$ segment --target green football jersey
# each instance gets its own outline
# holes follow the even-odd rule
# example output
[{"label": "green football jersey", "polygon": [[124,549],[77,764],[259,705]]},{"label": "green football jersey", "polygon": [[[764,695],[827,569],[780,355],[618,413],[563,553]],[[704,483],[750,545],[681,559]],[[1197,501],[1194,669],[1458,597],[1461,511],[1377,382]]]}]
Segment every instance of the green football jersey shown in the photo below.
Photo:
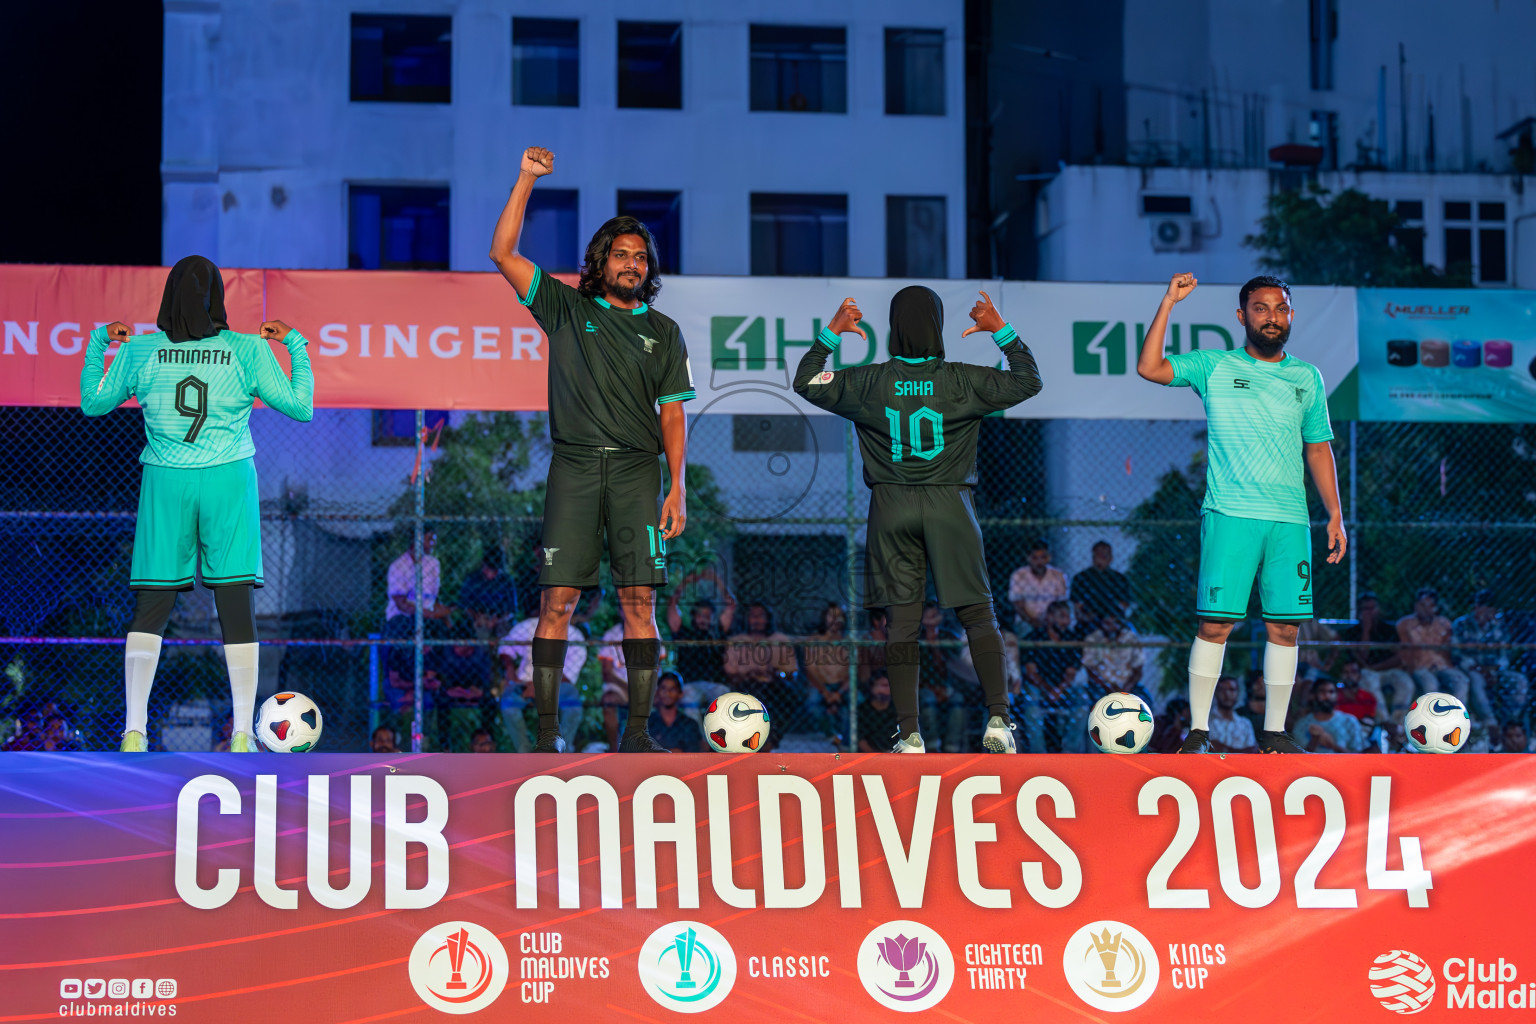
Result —
[{"label": "green football jersey", "polygon": [[291,418],[307,423],[313,416],[313,381],[305,337],[291,329],[283,340],[291,358],[292,379],[285,375],[265,338],[225,330],[210,338],[174,343],[162,332],[136,336],[123,343],[105,375],[102,368],[109,341],[104,327],[92,331],[81,376],[81,410],[88,416],[102,416],[133,396],[142,407],[148,443],[140,456],[141,463],[166,467],[195,468],[219,465],[251,457],[255,453],[248,422],[255,398]]},{"label": "green football jersey", "polygon": [[550,362],[548,392],[551,437],[555,443],[597,447],[614,447],[659,454],[663,451],[658,405],[696,398],[684,340],[676,323],[643,303],[633,311],[615,307],[599,297],[590,297],[536,268],[528,294],[520,298],[549,338]]},{"label": "green football jersey", "polygon": [[1332,441],[1324,382],[1316,366],[1289,355],[1276,364],[1257,360],[1242,350],[1201,350],[1167,356],[1176,374],[1169,386],[1191,386],[1204,402],[1208,424],[1207,489],[1202,509],[1233,517],[1299,524],[1308,524],[1303,443]]},{"label": "green football jersey", "polygon": [[836,371],[824,371],[824,364],[841,339],[825,328],[800,361],[794,381],[794,390],[815,406],[853,421],[858,436],[866,485],[889,484],[963,486],[975,484],[979,419],[1024,401],[1042,390],[1035,358],[1009,324],[993,336],[1008,361],[1008,371],[932,357],[918,361],[895,357],[885,362]]}]

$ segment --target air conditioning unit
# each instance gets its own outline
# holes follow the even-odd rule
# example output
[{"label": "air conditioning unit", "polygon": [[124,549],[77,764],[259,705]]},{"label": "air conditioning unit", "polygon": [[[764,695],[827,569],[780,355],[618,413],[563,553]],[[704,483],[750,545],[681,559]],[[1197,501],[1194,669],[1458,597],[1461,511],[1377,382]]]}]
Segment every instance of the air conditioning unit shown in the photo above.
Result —
[{"label": "air conditioning unit", "polygon": [[1189,251],[1198,248],[1198,241],[1196,221],[1192,215],[1178,215],[1165,214],[1149,217],[1152,248],[1156,251]]}]

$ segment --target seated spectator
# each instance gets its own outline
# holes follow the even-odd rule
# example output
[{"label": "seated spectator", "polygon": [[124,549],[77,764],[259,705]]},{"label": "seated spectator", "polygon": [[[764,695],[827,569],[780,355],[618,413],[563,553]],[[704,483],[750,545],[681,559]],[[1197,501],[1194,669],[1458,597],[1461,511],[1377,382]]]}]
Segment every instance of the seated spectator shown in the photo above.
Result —
[{"label": "seated spectator", "polygon": [[42,750],[52,752],[67,752],[79,750],[78,735],[67,720],[60,714],[51,714],[45,719],[42,740]]},{"label": "seated spectator", "polygon": [[1292,731],[1294,739],[1311,752],[1358,753],[1365,749],[1367,735],[1359,720],[1336,710],[1337,695],[1336,686],[1331,680],[1320,679],[1313,682],[1311,690],[1311,712],[1299,718]]},{"label": "seated spectator", "polygon": [[859,704],[858,717],[858,751],[865,753],[889,752],[897,735],[898,722],[891,695],[890,681],[884,667],[873,671],[864,687],[867,697]]},{"label": "seated spectator", "polygon": [[1240,706],[1239,713],[1249,720],[1255,730],[1261,730],[1263,726],[1267,696],[1266,684],[1261,669],[1250,672],[1246,687],[1248,700]]},{"label": "seated spectator", "polygon": [[23,710],[17,717],[16,730],[7,740],[3,749],[7,751],[23,752],[28,751],[39,751],[43,749],[45,720],[41,708],[33,706]]},{"label": "seated spectator", "polygon": [[1041,628],[1032,630],[1019,640],[1024,684],[1021,690],[1022,704],[1017,713],[1023,725],[1027,750],[1031,752],[1081,752],[1087,750],[1086,715],[1091,704],[1086,687],[1079,679],[1084,651],[1081,646],[1035,646],[1047,643],[1077,643],[1088,634],[1084,628],[1071,626],[1071,609],[1067,602],[1059,600],[1049,605]]},{"label": "seated spectator", "polygon": [[476,628],[466,621],[453,627],[453,639],[463,641],[440,649],[439,666],[439,703],[447,719],[447,749],[460,752],[470,749],[473,731],[484,725],[485,717],[484,701],[491,683],[492,669],[490,648],[476,642]]},{"label": "seated spectator", "polygon": [[[416,564],[413,547],[409,547],[391,563],[387,572],[387,597],[382,635],[385,640],[410,640],[415,635],[416,585]],[[440,562],[434,555],[437,534],[428,527],[423,534],[421,567],[421,603],[424,638],[442,639],[453,609],[438,602],[440,587]],[[388,660],[391,687],[397,690],[414,687],[414,652],[409,644],[390,644]],[[436,672],[437,653],[434,647],[427,647],[423,657],[423,672]]]},{"label": "seated spectator", "polygon": [[[1011,708],[1017,702],[1023,681],[1019,642],[1013,627],[1014,614],[1012,608],[1004,602],[995,605],[995,613],[1003,645],[1003,667],[1006,698]],[[980,690],[979,677],[975,669],[971,648],[968,642],[956,651],[950,662],[952,672]]]},{"label": "seated spectator", "polygon": [[[710,641],[706,644],[680,646],[676,648],[675,661],[682,678],[691,683],[723,684],[726,676],[724,664],[725,648],[719,641],[729,634],[735,621],[737,602],[718,573],[711,568],[686,576],[673,590],[666,609],[667,624],[673,639],[679,641]],[[684,621],[680,608],[684,593],[690,586],[699,583],[712,583],[724,602],[717,619],[715,602],[706,598],[697,598],[690,607],[688,621]]]},{"label": "seated spectator", "polygon": [[1398,639],[1405,645],[1401,652],[1402,667],[1411,674],[1418,694],[1435,691],[1448,692],[1467,704],[1471,713],[1487,715],[1487,708],[1473,708],[1469,702],[1469,677],[1454,666],[1451,659],[1452,622],[1438,612],[1438,594],[1433,588],[1423,587],[1416,594],[1413,614],[1401,618],[1397,624]]},{"label": "seated spectator", "polygon": [[1357,600],[1358,623],[1340,632],[1340,640],[1353,644],[1368,643],[1374,646],[1349,648],[1343,656],[1360,664],[1362,688],[1374,695],[1381,715],[1399,719],[1413,699],[1414,680],[1401,668],[1401,656],[1397,646],[1398,634],[1394,626],[1382,616],[1378,600],[1374,593],[1367,591],[1360,594]]},{"label": "seated spectator", "polygon": [[1086,635],[1083,656],[1083,665],[1088,674],[1090,696],[1094,701],[1112,691],[1135,692],[1143,678],[1144,656],[1140,646],[1123,646],[1137,643],[1136,631],[1113,612],[1102,615],[1098,628]]},{"label": "seated spectator", "polygon": [[492,546],[485,549],[480,566],[464,580],[459,593],[459,606],[471,619],[476,635],[482,639],[489,639],[503,635],[510,624],[518,619],[518,597],[515,584],[505,571],[503,553],[499,547]]},{"label": "seated spectator", "polygon": [[1214,706],[1209,717],[1209,736],[1212,749],[1217,752],[1255,753],[1258,749],[1254,727],[1250,719],[1237,711],[1239,692],[1236,678],[1225,674],[1218,681],[1214,697]]},{"label": "seated spectator", "polygon": [[1063,571],[1050,564],[1051,552],[1047,542],[1042,539],[1035,542],[1028,554],[1026,565],[1017,569],[1011,574],[1008,597],[1020,618],[1032,628],[1042,628],[1047,607],[1054,601],[1067,599],[1069,594],[1068,580]]},{"label": "seated spectator", "polygon": [[1528,753],[1533,752],[1533,748],[1528,740],[1526,728],[1523,723],[1517,720],[1509,720],[1504,723],[1501,730],[1499,752],[1506,753]]},{"label": "seated spectator", "polygon": [[[538,624],[538,617],[530,617],[515,624],[503,639],[497,653],[501,669],[500,703],[505,727],[514,750],[521,753],[532,749],[524,711],[533,703],[533,680],[532,643]],[[576,681],[587,659],[586,638],[576,626],[568,626],[566,651],[559,694],[559,715],[561,734],[574,745],[583,710]]]},{"label": "seated spectator", "polygon": [[1178,753],[1192,723],[1189,700],[1179,697],[1169,699],[1162,713],[1156,716],[1155,730],[1147,749],[1158,753],[1173,754]]},{"label": "seated spectator", "polygon": [[658,677],[654,700],[655,706],[648,721],[648,732],[658,744],[675,753],[701,752],[705,750],[704,738],[699,723],[681,713],[679,705],[683,694],[683,679],[674,671],[665,671]]},{"label": "seated spectator", "polygon": [[[1490,704],[1492,712],[1499,720],[1507,720],[1524,712],[1529,694],[1529,684],[1526,675],[1511,669],[1509,649],[1493,646],[1511,643],[1512,637],[1503,615],[1499,610],[1492,590],[1482,588],[1473,596],[1473,611],[1456,619],[1452,627],[1452,638],[1459,647],[1456,653],[1458,666],[1467,673],[1474,698]],[[1463,647],[1459,645],[1489,645],[1477,647]]]},{"label": "seated spectator", "polygon": [[948,621],[945,612],[936,601],[927,601],[924,606],[919,631],[919,704],[920,728],[927,740],[927,749],[956,752],[964,749],[967,718],[979,716],[979,686],[954,671],[954,660],[960,649],[951,643],[964,635]]},{"label": "seated spectator", "polygon": [[390,725],[380,725],[373,731],[370,742],[370,750],[374,753],[400,753],[395,731]]},{"label": "seated spectator", "polygon": [[1094,629],[1105,612],[1112,612],[1124,619],[1130,614],[1131,590],[1128,577],[1112,568],[1113,550],[1108,540],[1100,540],[1092,546],[1091,565],[1074,576],[1071,582],[1071,599],[1077,623]]},{"label": "seated spectator", "polygon": [[1299,624],[1297,633],[1298,669],[1297,680],[1311,681],[1323,676],[1333,676],[1340,652],[1332,646],[1337,643],[1339,636],[1332,628],[1316,619],[1309,619]]},{"label": "seated spectator", "polygon": [[883,608],[869,608],[868,612],[869,626],[863,639],[876,642],[859,648],[857,667],[859,684],[862,689],[875,673],[885,671],[887,667],[887,657],[885,645],[888,641],[888,611]]},{"label": "seated spectator", "polygon": [[[412,737],[416,728],[413,653],[411,646],[392,648],[391,669],[388,674],[388,685],[384,693],[389,706],[388,717],[390,723],[402,737]],[[436,727],[430,724],[436,722],[437,708],[436,694],[442,684],[436,666],[438,655],[435,646],[425,648],[423,656],[421,750],[426,751],[437,749]]]},{"label": "seated spectator", "polygon": [[[603,717],[607,751],[617,752],[620,730],[628,723],[629,683],[623,648],[624,628],[621,620],[605,631],[601,638],[606,645],[599,649],[597,655],[601,673]],[[658,645],[658,661],[664,661],[668,657],[665,645]]]},{"label": "seated spectator", "polygon": [[1336,702],[1336,710],[1353,716],[1369,729],[1376,724],[1377,702],[1372,694],[1361,687],[1362,671],[1357,661],[1346,661],[1343,666],[1339,683]]},{"label": "seated spectator", "polygon": [[807,684],[807,711],[820,728],[839,738],[839,747],[848,735],[848,708],[850,697],[849,647],[842,643],[845,639],[846,616],[841,606],[830,601],[822,611],[817,631],[807,637],[815,645],[803,645],[801,657]]},{"label": "seated spectator", "polygon": [[732,636],[726,645],[724,663],[725,683],[730,690],[748,693],[758,697],[768,707],[776,725],[782,723],[787,727],[795,725],[804,698],[795,682],[797,668],[795,651],[790,637],[776,630],[772,610],[763,602],[753,602],[746,607],[746,629]]},{"label": "seated spectator", "polygon": [[470,743],[470,751],[476,753],[496,753],[496,747],[490,731],[482,726],[472,733]]}]

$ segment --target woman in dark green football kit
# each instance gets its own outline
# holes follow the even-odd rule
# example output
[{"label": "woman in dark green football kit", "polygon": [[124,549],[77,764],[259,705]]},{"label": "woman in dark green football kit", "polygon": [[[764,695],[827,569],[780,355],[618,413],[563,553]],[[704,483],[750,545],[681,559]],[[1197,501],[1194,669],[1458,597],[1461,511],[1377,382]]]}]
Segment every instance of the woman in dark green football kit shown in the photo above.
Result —
[{"label": "woman in dark green football kit", "polygon": [[845,332],[864,334],[856,301],[848,298],[799,363],[793,389],[813,405],[855,422],[866,482],[871,490],[866,548],[865,606],[888,609],[887,662],[900,732],[893,753],[924,753],[919,726],[919,636],[927,571],[931,567],[940,605],[955,609],[964,628],[989,715],[982,742],[986,750],[1005,754],[1017,751],[1008,716],[1003,644],[994,613],[980,530],[972,504],[980,419],[1033,397],[1042,387],[1034,356],[984,294],[969,313],[975,324],[961,335],[989,331],[1008,363],[1008,370],[946,361],[943,343],[943,309],[938,295],[924,286],[910,286],[893,296],[890,312],[890,361],[838,371],[823,369]]},{"label": "woman in dark green football kit", "polygon": [[[533,680],[539,724],[536,752],[557,753],[566,749],[558,727],[558,699],[570,619],[581,589],[597,585],[605,537],[624,626],[623,650],[628,679],[629,720],[618,747],[621,752],[664,752],[646,731],[660,656],[654,609],[655,588],[666,586],[666,541],[681,534],[686,520],[684,477],[686,426],[682,403],[695,397],[684,341],[676,323],[649,306],[660,288],[655,246],[647,228],[632,217],[615,217],[602,226],[589,244],[578,288],[549,276],[517,250],[527,203],[536,179],[552,172],[554,155],[535,146],[524,152],[517,182],[496,226],[490,256],[549,338],[549,415],[553,446],[544,511],[539,624],[532,645]],[[663,502],[659,457],[665,452],[671,484]]]}]

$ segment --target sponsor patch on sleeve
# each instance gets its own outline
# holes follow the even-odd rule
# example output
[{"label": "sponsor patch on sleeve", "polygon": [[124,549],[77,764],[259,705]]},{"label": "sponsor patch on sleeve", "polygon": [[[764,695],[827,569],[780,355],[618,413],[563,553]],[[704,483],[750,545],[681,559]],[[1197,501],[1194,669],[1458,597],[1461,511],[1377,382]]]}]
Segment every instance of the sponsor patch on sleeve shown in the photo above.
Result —
[{"label": "sponsor patch on sleeve", "polygon": [[834,371],[824,371],[811,380],[812,385],[824,385],[830,383],[834,376]]}]

